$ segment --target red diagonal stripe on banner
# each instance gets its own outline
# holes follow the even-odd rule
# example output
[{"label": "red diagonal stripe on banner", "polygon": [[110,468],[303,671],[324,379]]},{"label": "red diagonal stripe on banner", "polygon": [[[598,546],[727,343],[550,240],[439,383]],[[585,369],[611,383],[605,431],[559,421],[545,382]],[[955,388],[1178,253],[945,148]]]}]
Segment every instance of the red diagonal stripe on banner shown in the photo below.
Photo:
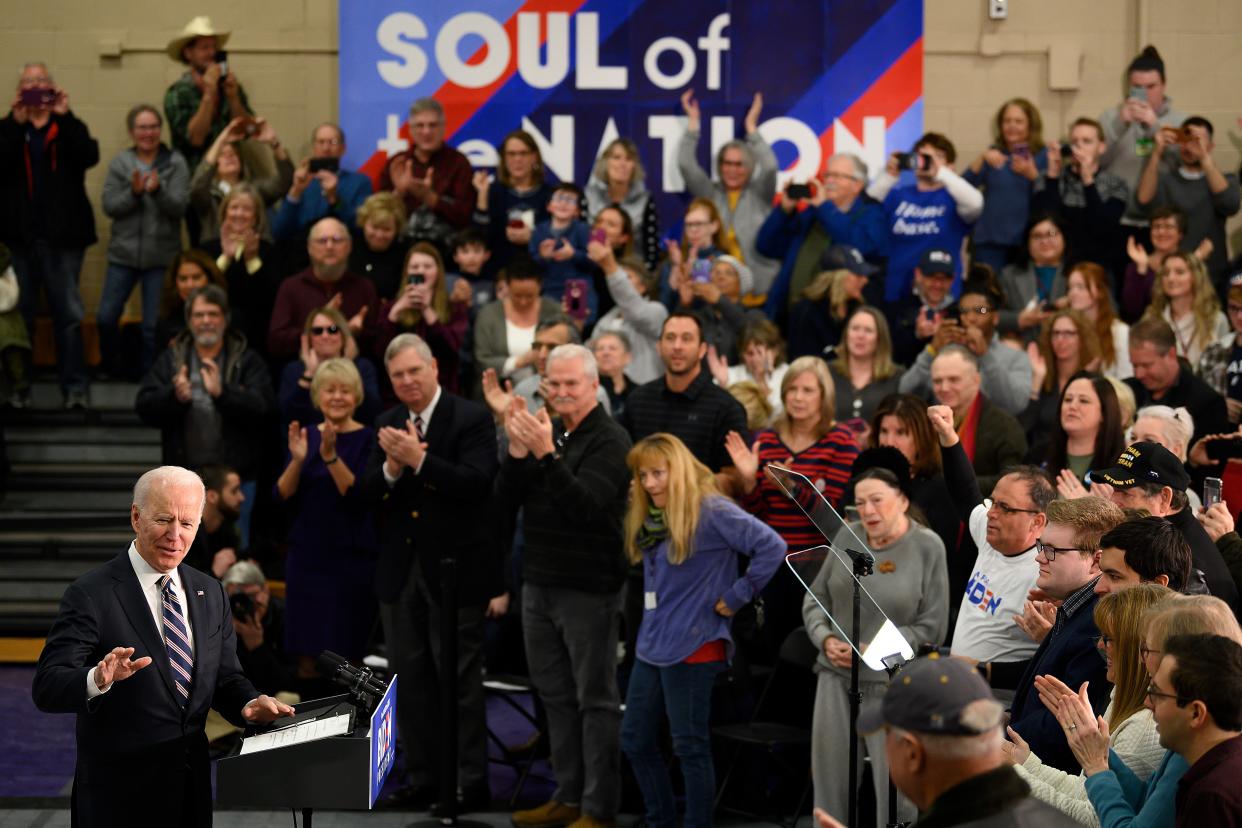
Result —
[{"label": "red diagonal stripe on banner", "polygon": [[[922,95],[923,45],[921,36],[910,48],[893,63],[886,72],[871,85],[838,119],[855,135],[861,137],[864,116],[883,116],[889,124],[901,117]],[[831,123],[820,137],[822,151],[821,172],[833,150],[832,132],[834,127]]]},{"label": "red diagonal stripe on banner", "polygon": [[[524,12],[546,13],[566,12],[573,16],[587,0],[527,0],[505,23],[503,28],[511,45],[510,59],[503,73],[490,86],[473,89],[468,89],[450,81],[443,84],[431,97],[440,102],[445,111],[445,135],[448,140],[500,89],[517,73],[517,15]],[[359,171],[372,178],[373,183],[377,183],[387,159],[386,153],[376,151],[364,162]],[[483,62],[489,49],[485,44],[465,61],[472,65]],[[546,45],[546,19],[540,26],[540,47]],[[402,122],[398,135],[409,141],[408,123]],[[571,25],[571,45],[574,36]]]}]

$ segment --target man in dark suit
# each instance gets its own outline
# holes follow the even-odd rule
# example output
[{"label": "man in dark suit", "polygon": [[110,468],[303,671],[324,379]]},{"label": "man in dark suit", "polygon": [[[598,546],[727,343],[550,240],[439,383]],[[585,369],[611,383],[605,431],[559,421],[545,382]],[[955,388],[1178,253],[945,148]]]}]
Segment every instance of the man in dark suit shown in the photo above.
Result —
[{"label": "man in dark suit", "polygon": [[380,550],[376,583],[390,666],[401,678],[398,684],[398,722],[411,783],[403,803],[421,811],[435,800],[441,733],[441,624],[453,622],[441,616],[441,559],[457,559],[458,780],[461,788],[460,811],[479,810],[491,804],[487,780],[485,709],[482,683],[484,618],[491,599],[504,593],[498,543],[488,511],[489,497],[498,466],[495,425],[488,409],[445,391],[439,386],[437,364],[427,343],[412,333],[396,336],[385,351],[385,365],[400,404],[376,419],[378,437],[362,481],[362,493],[377,505],[380,523]]},{"label": "man in dark suit", "polygon": [[77,712],[77,757],[71,806],[75,826],[147,825],[211,825],[211,791],[205,721],[212,706],[239,727],[293,714],[293,708],[258,692],[240,671],[228,597],[219,581],[182,563],[198,529],[205,500],[204,486],[196,473],[167,465],[144,473],[135,486],[130,518],[136,537],[127,552],[76,580],[67,590],[39,661],[32,689],[35,704],[45,712]]}]

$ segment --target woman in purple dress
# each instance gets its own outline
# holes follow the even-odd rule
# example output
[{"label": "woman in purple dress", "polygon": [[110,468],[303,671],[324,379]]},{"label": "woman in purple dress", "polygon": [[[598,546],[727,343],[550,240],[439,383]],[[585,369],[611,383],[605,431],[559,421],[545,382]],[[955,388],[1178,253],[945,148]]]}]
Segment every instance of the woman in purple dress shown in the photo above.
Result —
[{"label": "woman in purple dress", "polygon": [[355,661],[363,657],[376,610],[372,587],[376,541],[368,506],[355,486],[375,438],[373,431],[353,418],[363,397],[361,377],[351,360],[336,357],[319,364],[311,383],[311,398],[324,415],[324,423],[308,428],[293,420],[288,429],[287,465],[276,484],[278,498],[289,505],[292,517],[286,563],[286,651],[300,655],[300,674],[312,676],[315,657],[326,648]]}]

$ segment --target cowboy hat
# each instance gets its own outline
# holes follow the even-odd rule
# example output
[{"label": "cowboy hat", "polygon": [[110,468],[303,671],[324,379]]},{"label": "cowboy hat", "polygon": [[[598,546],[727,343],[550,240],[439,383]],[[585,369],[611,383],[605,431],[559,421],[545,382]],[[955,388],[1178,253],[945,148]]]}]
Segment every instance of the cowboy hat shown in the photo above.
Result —
[{"label": "cowboy hat", "polygon": [[232,33],[215,30],[208,16],[200,16],[192,19],[184,28],[182,34],[169,42],[166,50],[171,59],[178,62],[184,62],[182,51],[186,45],[196,38],[205,37],[216,37],[217,47],[223,47]]}]

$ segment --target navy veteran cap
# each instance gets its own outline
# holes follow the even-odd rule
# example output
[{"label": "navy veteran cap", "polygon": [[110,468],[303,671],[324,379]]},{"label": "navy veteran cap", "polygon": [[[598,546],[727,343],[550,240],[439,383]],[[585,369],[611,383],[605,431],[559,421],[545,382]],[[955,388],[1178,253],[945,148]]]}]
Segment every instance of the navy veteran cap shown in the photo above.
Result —
[{"label": "navy veteran cap", "polygon": [[837,244],[830,247],[824,252],[821,258],[821,267],[825,270],[839,270],[843,269],[860,276],[871,276],[878,272],[879,268],[866,260],[858,249],[848,245]]},{"label": "navy veteran cap", "polygon": [[932,654],[907,664],[894,678],[883,698],[864,707],[859,716],[858,731],[865,735],[878,731],[887,725],[918,733],[953,735],[978,735],[1000,725],[1002,709],[997,705],[994,720],[981,727],[982,722],[975,721],[973,725],[963,721],[963,714],[972,703],[981,700],[995,700],[990,688],[978,672],[963,660]]},{"label": "navy veteran cap", "polygon": [[919,270],[924,276],[939,274],[951,276],[955,275],[955,265],[953,257],[949,251],[939,248],[932,248],[923,252],[919,264]]},{"label": "navy veteran cap", "polygon": [[1191,483],[1190,478],[1182,462],[1166,448],[1154,442],[1142,441],[1130,445],[1120,454],[1115,464],[1110,468],[1092,471],[1090,475],[1092,482],[1105,483],[1116,489],[1127,489],[1147,484],[1169,487],[1175,491],[1185,491]]}]

